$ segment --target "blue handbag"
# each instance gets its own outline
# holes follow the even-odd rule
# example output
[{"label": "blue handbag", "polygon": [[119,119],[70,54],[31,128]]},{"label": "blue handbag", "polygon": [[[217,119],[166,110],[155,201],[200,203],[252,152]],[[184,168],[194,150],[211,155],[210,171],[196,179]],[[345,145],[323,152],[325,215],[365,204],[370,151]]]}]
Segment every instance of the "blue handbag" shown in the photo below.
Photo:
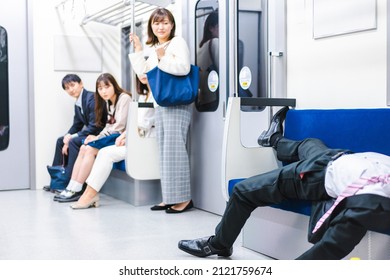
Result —
[{"label": "blue handbag", "polygon": [[114,133],[99,139],[89,142],[86,144],[97,149],[99,149],[103,148],[107,146],[114,145],[116,140],[116,138],[120,136],[120,133]]},{"label": "blue handbag", "polygon": [[182,105],[186,105],[190,104],[195,101],[198,94],[199,82],[199,67],[191,64],[191,69],[189,74],[182,76],[178,76],[167,73],[156,67],[146,73],[148,80],[153,96],[155,100],[159,105],[164,107]]},{"label": "blue handbag", "polygon": [[70,176],[66,173],[64,166],[47,166],[47,168],[51,178],[50,185],[50,189],[53,190],[62,190],[66,188],[70,180]]},{"label": "blue handbag", "polygon": [[62,165],[54,166],[47,166],[47,169],[51,178],[50,185],[50,189],[53,190],[62,190],[66,188],[70,180],[70,174],[67,174],[64,165],[65,161],[65,157],[63,154],[63,163]]}]

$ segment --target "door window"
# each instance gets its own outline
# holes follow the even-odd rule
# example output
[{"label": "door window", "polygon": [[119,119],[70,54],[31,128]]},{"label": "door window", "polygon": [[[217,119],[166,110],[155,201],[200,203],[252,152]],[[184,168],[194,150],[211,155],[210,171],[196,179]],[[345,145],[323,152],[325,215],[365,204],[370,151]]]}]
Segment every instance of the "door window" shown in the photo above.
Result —
[{"label": "door window", "polygon": [[9,92],[8,69],[8,52],[7,33],[4,28],[0,26],[0,151],[7,149],[9,142]]}]

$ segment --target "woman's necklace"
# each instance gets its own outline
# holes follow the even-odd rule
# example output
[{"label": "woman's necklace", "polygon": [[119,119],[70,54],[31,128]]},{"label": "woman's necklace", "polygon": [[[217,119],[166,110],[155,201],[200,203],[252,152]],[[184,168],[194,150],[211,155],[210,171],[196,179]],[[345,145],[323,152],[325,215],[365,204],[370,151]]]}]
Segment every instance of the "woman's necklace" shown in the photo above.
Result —
[{"label": "woman's necklace", "polygon": [[171,41],[170,39],[169,41],[162,43],[159,42],[157,46],[162,46],[164,49],[165,51],[169,45]]}]

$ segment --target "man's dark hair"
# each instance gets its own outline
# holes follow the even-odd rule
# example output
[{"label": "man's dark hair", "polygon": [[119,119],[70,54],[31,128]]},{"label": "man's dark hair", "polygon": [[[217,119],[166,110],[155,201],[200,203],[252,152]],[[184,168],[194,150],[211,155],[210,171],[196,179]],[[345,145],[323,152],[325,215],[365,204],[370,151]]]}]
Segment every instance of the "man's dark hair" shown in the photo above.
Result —
[{"label": "man's dark hair", "polygon": [[66,84],[73,82],[75,82],[80,83],[81,81],[80,77],[78,75],[74,74],[68,74],[63,78],[62,83],[62,87],[65,91],[65,88]]}]

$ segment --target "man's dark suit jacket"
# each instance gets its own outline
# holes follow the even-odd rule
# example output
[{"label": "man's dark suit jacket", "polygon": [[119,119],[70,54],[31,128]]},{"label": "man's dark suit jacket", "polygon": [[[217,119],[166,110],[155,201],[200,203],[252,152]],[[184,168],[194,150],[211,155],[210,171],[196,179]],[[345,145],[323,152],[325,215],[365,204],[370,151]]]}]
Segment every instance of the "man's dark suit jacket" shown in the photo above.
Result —
[{"label": "man's dark suit jacket", "polygon": [[67,133],[71,134],[78,133],[78,137],[85,137],[89,135],[96,135],[102,130],[96,126],[95,119],[95,111],[94,113],[95,106],[94,93],[83,89],[82,96],[82,109],[84,114],[81,113],[81,109],[75,105],[75,111],[73,124]]}]

